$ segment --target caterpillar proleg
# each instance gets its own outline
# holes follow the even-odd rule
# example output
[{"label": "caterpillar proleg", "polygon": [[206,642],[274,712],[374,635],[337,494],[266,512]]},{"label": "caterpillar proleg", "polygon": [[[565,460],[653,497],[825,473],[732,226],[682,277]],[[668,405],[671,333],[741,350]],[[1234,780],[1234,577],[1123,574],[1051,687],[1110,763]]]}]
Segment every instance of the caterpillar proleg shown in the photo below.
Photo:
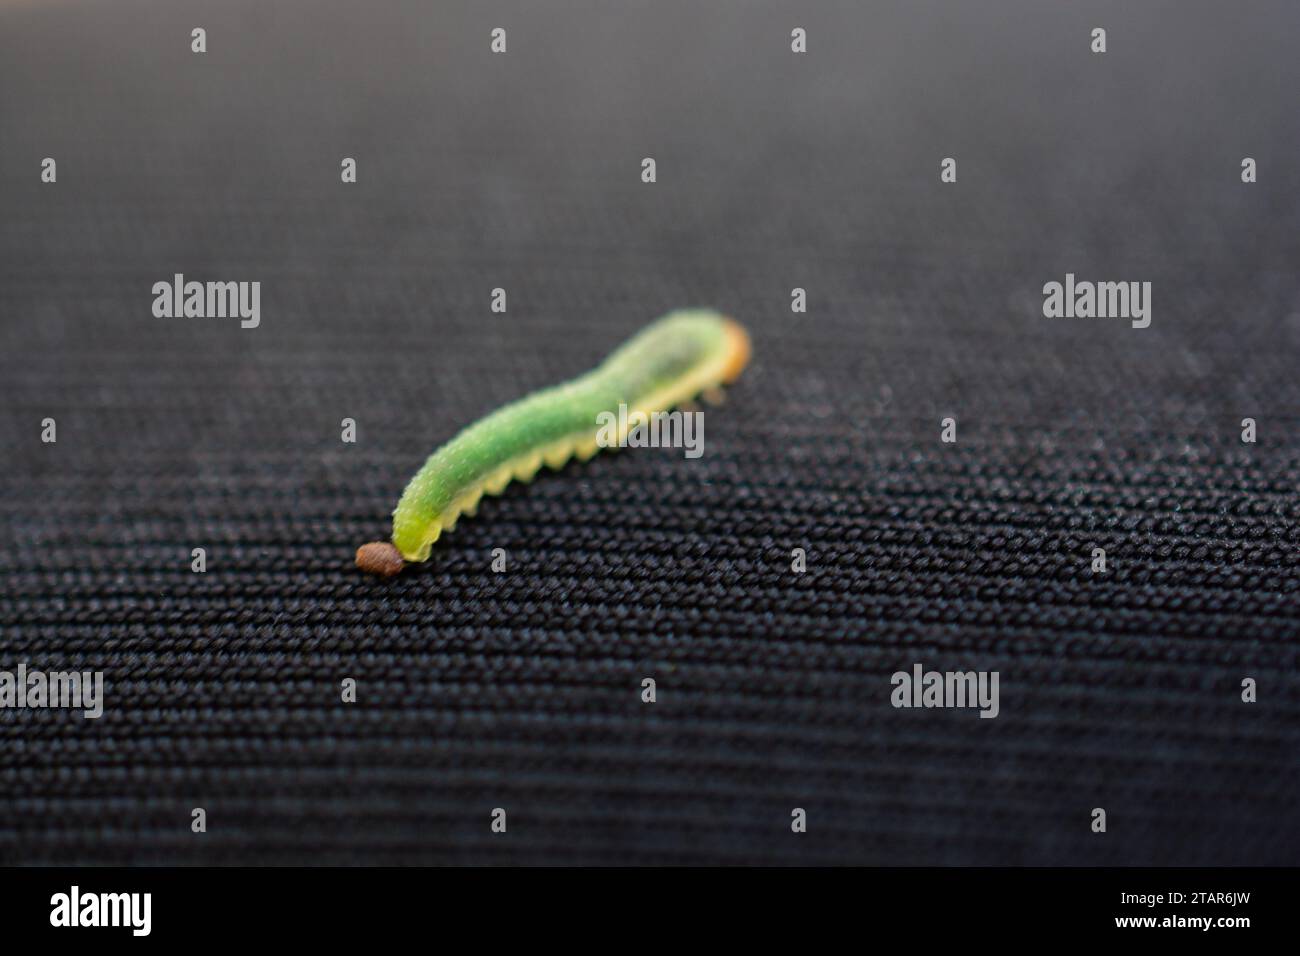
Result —
[{"label": "caterpillar proleg", "polygon": [[598,422],[602,413],[616,413],[621,404],[630,412],[648,417],[712,392],[736,379],[749,361],[750,339],[740,323],[710,310],[682,310],[660,318],[622,345],[594,370],[562,384],[542,390],[500,408],[466,428],[432,454],[408,484],[394,512],[391,542],[372,542],[357,549],[356,562],[361,569],[386,576],[396,575],[407,562],[424,562],[441,533],[452,529],[462,515],[473,516],[483,495],[499,495],[512,480],[531,481],[543,465],[559,470],[572,456],[586,461],[598,451]]}]

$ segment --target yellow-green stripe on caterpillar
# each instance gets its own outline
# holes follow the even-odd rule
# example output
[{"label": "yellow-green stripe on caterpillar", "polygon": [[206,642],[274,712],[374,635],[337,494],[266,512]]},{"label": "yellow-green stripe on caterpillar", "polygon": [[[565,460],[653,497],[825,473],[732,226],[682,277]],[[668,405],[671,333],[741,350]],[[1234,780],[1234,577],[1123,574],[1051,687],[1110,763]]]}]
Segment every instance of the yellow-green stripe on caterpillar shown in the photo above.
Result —
[{"label": "yellow-green stripe on caterpillar", "polygon": [[391,542],[372,542],[357,549],[356,563],[361,569],[386,576],[396,575],[406,563],[427,561],[433,543],[463,515],[474,515],[482,495],[499,495],[513,478],[529,482],[543,464],[558,470],[573,456],[585,461],[597,453],[601,418],[627,407],[623,422],[666,411],[735,380],[749,361],[751,348],[748,334],[738,322],[711,310],[684,310],[671,313],[650,324],[587,374],[512,402],[467,427],[430,456],[408,484],[394,512]]}]

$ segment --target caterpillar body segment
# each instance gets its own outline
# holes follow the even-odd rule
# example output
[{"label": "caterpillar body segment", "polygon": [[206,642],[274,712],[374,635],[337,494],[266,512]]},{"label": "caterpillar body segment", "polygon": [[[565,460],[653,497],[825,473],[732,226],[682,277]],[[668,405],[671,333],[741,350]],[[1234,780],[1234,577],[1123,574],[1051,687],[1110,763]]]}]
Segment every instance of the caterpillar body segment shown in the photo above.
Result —
[{"label": "caterpillar body segment", "polygon": [[391,542],[371,542],[358,550],[355,563],[364,570],[387,576],[398,573],[406,562],[424,562],[441,533],[453,529],[461,516],[474,516],[484,495],[500,495],[512,480],[531,481],[543,467],[558,470],[574,457],[586,462],[598,451],[599,417],[603,411],[616,414],[621,403],[629,411],[618,435],[620,445],[636,413],[648,416],[694,400],[697,396],[716,397],[722,385],[735,381],[748,362],[751,349],[749,336],[738,322],[710,310],[684,310],[668,314],[642,330],[586,375],[513,401],[464,429],[430,456],[405,489],[394,512]]}]

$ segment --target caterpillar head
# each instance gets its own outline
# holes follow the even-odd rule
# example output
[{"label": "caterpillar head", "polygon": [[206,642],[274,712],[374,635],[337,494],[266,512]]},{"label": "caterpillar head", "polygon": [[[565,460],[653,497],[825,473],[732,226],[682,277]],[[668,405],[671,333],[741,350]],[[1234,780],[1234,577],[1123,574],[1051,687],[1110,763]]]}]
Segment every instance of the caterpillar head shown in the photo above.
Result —
[{"label": "caterpillar head", "polygon": [[356,564],[361,570],[385,577],[396,576],[405,566],[405,561],[399,550],[390,542],[375,541],[361,546],[356,553]]}]

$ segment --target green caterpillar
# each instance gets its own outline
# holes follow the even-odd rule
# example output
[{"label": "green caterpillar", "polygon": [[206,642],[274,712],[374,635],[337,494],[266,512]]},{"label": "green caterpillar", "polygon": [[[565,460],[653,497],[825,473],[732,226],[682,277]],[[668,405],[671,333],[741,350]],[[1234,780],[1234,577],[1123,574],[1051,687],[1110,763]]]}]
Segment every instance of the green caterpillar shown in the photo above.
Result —
[{"label": "green caterpillar", "polygon": [[499,495],[513,478],[530,482],[543,463],[558,470],[574,455],[585,462],[598,451],[598,420],[602,413],[615,414],[621,403],[628,411],[626,418],[665,411],[735,380],[749,361],[751,348],[748,333],[735,321],[710,310],[687,310],[669,313],[638,333],[589,373],[508,404],[464,429],[430,456],[408,484],[394,512],[391,542],[366,543],[356,552],[356,563],[361,569],[386,576],[396,575],[408,562],[424,562],[442,531],[452,530],[461,514],[473,516],[483,495]]}]

